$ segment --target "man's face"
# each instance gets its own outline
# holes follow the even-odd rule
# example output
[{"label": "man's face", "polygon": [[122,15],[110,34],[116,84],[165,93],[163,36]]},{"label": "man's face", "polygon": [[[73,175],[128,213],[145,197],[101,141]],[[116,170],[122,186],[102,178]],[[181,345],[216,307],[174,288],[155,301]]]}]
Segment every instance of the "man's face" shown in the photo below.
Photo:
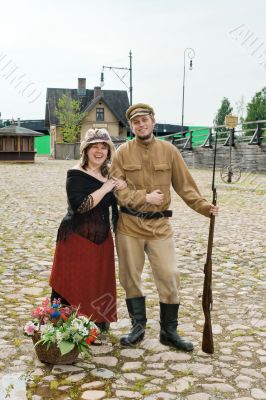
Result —
[{"label": "man's face", "polygon": [[155,123],[153,119],[152,119],[150,115],[143,115],[141,116],[137,116],[133,118],[130,122],[133,133],[140,139],[144,141],[149,140],[152,136]]}]

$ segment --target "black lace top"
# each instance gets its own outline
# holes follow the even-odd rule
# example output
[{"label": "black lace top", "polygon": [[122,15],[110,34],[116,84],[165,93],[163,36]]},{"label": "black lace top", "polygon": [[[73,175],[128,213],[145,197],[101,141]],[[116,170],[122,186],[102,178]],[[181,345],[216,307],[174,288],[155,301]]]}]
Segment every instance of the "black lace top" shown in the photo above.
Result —
[{"label": "black lace top", "polygon": [[93,200],[91,193],[102,187],[103,183],[94,177],[80,170],[70,169],[67,173],[66,187],[68,202],[68,211],[66,215],[63,219],[58,230],[57,241],[66,240],[69,234],[74,232],[91,241],[97,244],[99,244],[105,241],[108,235],[110,228],[109,207],[112,206],[112,217],[113,227],[115,228],[118,216],[117,206],[115,197],[112,192],[107,193],[99,203],[93,208]]}]

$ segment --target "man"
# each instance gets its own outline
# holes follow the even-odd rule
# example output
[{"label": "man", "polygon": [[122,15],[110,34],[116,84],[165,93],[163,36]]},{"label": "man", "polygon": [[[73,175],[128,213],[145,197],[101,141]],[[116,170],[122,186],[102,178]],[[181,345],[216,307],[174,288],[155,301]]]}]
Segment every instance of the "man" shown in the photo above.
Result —
[{"label": "man", "polygon": [[139,103],[128,108],[126,116],[132,130],[136,137],[132,140],[119,147],[114,158],[110,172],[113,177],[126,179],[127,188],[116,193],[120,209],[119,219],[117,228],[116,243],[119,262],[119,274],[120,282],[126,293],[126,303],[132,323],[131,331],[120,339],[120,343],[125,346],[129,346],[142,340],[145,334],[146,318],[145,298],[141,288],[141,276],[144,265],[145,253],[148,257],[160,299],[160,343],[170,345],[180,350],[193,351],[193,344],[179,336],[177,332],[179,302],[178,291],[180,284],[178,271],[176,266],[175,251],[172,228],[168,218],[173,214],[168,208],[170,204],[170,190],[171,184],[179,196],[185,201],[187,205],[199,213],[207,217],[212,213],[217,215],[218,208],[203,199],[177,148],[168,142],[156,139],[153,134],[155,121],[153,108],[147,104]]}]

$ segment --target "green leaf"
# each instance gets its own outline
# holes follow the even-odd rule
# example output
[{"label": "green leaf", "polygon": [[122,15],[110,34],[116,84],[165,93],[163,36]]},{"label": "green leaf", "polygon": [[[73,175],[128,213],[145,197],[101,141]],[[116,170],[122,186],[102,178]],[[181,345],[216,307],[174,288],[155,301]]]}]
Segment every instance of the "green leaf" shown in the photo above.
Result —
[{"label": "green leaf", "polygon": [[75,345],[76,344],[67,341],[63,341],[59,344],[59,348],[62,355],[69,353],[70,351],[74,349]]},{"label": "green leaf", "polygon": [[80,132],[82,121],[85,116],[85,113],[81,112],[81,103],[77,100],[72,100],[72,98],[64,94],[59,100],[55,109],[55,116],[58,118],[60,127],[60,132],[63,137],[63,141],[67,143],[72,143],[76,142],[80,140]]},{"label": "green leaf", "polygon": [[83,344],[79,344],[81,345],[79,347],[81,352],[88,357],[92,356],[91,355],[89,350],[90,350],[88,346]]}]

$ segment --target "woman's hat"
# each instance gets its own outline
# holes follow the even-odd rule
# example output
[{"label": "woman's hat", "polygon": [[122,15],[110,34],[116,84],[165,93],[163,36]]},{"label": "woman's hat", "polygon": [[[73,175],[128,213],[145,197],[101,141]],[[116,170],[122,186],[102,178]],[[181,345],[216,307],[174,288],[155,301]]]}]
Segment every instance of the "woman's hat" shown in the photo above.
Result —
[{"label": "woman's hat", "polygon": [[112,154],[114,150],[115,150],[114,145],[109,134],[107,130],[103,128],[99,129],[93,129],[91,128],[86,132],[84,140],[81,142],[80,147],[80,154],[82,154],[85,149],[91,144],[96,143],[107,143],[111,151]]}]

